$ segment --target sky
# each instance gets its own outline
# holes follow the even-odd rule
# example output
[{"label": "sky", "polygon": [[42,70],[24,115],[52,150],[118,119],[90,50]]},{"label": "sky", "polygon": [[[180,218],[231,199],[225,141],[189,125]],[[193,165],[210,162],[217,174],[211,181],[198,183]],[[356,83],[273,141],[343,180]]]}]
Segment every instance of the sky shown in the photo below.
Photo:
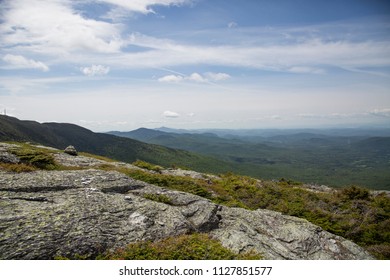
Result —
[{"label": "sky", "polygon": [[375,126],[390,127],[390,0],[127,0],[0,0],[0,113],[27,120],[74,123],[95,131],[127,131],[143,127],[153,128],[166,127],[190,129],[203,128],[309,128]]}]

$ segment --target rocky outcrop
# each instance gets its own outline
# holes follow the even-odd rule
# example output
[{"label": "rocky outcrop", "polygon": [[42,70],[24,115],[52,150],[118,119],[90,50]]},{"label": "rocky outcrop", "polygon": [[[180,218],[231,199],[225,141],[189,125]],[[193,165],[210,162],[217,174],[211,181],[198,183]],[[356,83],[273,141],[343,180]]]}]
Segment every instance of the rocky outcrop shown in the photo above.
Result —
[{"label": "rocky outcrop", "polygon": [[77,149],[76,151],[75,147],[70,145],[71,146],[66,147],[64,151],[65,153],[73,156],[77,156],[78,154]]},{"label": "rocky outcrop", "polygon": [[[187,193],[169,190],[132,179],[119,172],[94,169],[64,171],[37,171],[26,173],[15,173],[0,171],[0,259],[51,259],[57,256],[70,257],[77,255],[92,257],[104,251],[124,246],[129,243],[142,240],[155,240],[177,235],[196,232],[205,232],[217,239],[226,247],[236,252],[256,251],[268,259],[371,259],[370,255],[356,244],[327,232],[305,220],[266,210],[251,211],[238,208],[231,208],[215,204],[206,199]],[[70,162],[69,158],[83,160],[78,157],[63,154],[58,157]],[[91,159],[95,163],[101,160]]]},{"label": "rocky outcrop", "polygon": [[8,151],[19,146],[12,144],[10,144],[0,143],[0,163],[5,163],[16,164],[20,162],[19,158],[17,157],[13,154]]}]

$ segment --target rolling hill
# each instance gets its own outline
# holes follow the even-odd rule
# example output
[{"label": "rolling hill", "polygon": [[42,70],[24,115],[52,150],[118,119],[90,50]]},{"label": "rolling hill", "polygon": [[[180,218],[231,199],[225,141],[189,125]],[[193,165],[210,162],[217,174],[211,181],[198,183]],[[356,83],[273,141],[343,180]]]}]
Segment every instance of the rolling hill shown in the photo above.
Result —
[{"label": "rolling hill", "polygon": [[96,133],[82,127],[73,124],[61,123],[40,123],[33,121],[24,121],[13,117],[0,115],[0,141],[20,141],[37,143],[54,147],[59,149],[63,149],[69,145],[75,146],[77,150],[104,156],[127,162],[133,162],[138,159],[167,167],[172,166],[179,166],[203,172],[226,172],[234,170],[234,166],[229,163],[224,162],[208,156],[203,156],[186,151],[168,148],[162,146],[143,143],[135,140],[102,133]]},{"label": "rolling hill", "polygon": [[390,138],[387,130],[347,129],[343,132],[335,129],[329,130],[258,130],[248,131],[240,130],[236,131],[232,130],[186,131],[177,131],[163,128],[163,131],[143,128],[128,132],[110,132],[110,133],[172,148],[181,149],[214,157],[220,160],[234,164],[236,168],[235,172],[259,178],[270,179],[286,178],[308,183],[316,183],[330,185],[335,187],[354,184],[368,187],[374,189],[390,189]]},{"label": "rolling hill", "polygon": [[282,130],[262,131],[249,131],[247,135],[241,130],[236,136],[234,131],[207,131],[189,133],[182,130],[178,133],[148,129],[144,128],[128,132],[96,133],[77,125],[64,123],[40,123],[32,121],[23,121],[7,116],[0,116],[0,141],[26,141],[39,143],[61,149],[69,145],[75,146],[78,150],[109,157],[126,162],[133,162],[138,159],[166,167],[177,166],[197,171],[217,174],[229,172],[264,179],[279,179],[284,178],[306,183],[321,184],[337,187],[348,185],[357,185],[375,189],[390,190],[390,137],[384,136],[388,132],[371,134],[367,131],[347,131],[345,136],[339,131],[331,131],[327,134],[322,130],[288,131],[284,134]]}]

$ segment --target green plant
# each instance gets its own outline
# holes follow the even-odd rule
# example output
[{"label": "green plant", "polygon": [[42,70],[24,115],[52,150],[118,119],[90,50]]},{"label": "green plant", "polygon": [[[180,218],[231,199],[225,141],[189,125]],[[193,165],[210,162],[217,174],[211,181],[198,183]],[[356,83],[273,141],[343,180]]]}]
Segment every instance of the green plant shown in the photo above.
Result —
[{"label": "green plant", "polygon": [[144,194],[143,197],[150,200],[157,202],[166,204],[171,205],[173,204],[171,198],[165,195],[161,194]]},{"label": "green plant", "polygon": [[156,172],[161,173],[161,172],[163,168],[160,166],[151,164],[144,161],[138,160],[132,163],[132,164],[143,169],[144,169]]},{"label": "green plant", "polygon": [[367,200],[370,198],[370,194],[369,191],[363,188],[359,187],[353,185],[342,189],[341,191],[341,195],[345,197],[346,199],[350,200],[359,199],[363,200]]},{"label": "green plant", "polygon": [[119,249],[112,253],[107,253],[98,257],[100,259],[113,259],[136,260],[222,260],[245,259],[261,259],[260,255],[253,252],[236,254],[225,248],[216,240],[212,239],[206,234],[191,234],[171,237],[158,241],[153,242],[149,241],[143,241],[130,244],[125,248]]},{"label": "green plant", "polygon": [[135,179],[139,180],[162,187],[186,192],[194,194],[203,197],[207,198],[211,198],[211,193],[207,189],[206,184],[198,180],[187,177],[182,177],[169,175],[165,175],[156,173],[155,174],[148,172],[140,170],[129,169],[125,173],[129,176]]},{"label": "green plant", "polygon": [[238,207],[255,210],[260,208],[277,211],[287,215],[303,218],[334,234],[339,235],[351,240],[368,249],[373,248],[372,253],[379,258],[389,258],[385,244],[390,244],[390,199],[385,195],[379,195],[372,197],[367,190],[354,186],[332,192],[317,193],[297,186],[294,182],[284,179],[283,183],[268,181],[259,181],[250,177],[235,175],[231,173],[220,175],[220,179],[205,180],[159,174],[153,174],[142,171],[125,171],[131,177],[167,188],[198,194],[210,199],[216,203],[232,207]]},{"label": "green plant", "polygon": [[37,168],[31,165],[29,165],[21,163],[17,164],[5,163],[0,163],[0,169],[7,171],[19,173],[26,172],[31,172],[37,170]]},{"label": "green plant", "polygon": [[31,146],[25,145],[17,149],[10,151],[14,154],[20,159],[23,164],[30,165],[40,169],[51,170],[55,169],[56,168],[56,164],[54,160],[54,158],[51,153],[41,149]]}]

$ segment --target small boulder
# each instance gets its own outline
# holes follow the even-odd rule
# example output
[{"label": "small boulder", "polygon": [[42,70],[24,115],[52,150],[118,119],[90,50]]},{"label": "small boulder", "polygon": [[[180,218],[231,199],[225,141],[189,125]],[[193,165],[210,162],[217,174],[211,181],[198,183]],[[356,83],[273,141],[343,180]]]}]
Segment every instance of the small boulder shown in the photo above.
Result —
[{"label": "small boulder", "polygon": [[1,152],[0,150],[0,163],[3,163],[16,164],[20,163],[20,160],[14,155],[10,153],[6,152]]},{"label": "small boulder", "polygon": [[68,146],[64,151],[65,153],[73,156],[77,156],[78,154],[78,153],[74,146]]}]

